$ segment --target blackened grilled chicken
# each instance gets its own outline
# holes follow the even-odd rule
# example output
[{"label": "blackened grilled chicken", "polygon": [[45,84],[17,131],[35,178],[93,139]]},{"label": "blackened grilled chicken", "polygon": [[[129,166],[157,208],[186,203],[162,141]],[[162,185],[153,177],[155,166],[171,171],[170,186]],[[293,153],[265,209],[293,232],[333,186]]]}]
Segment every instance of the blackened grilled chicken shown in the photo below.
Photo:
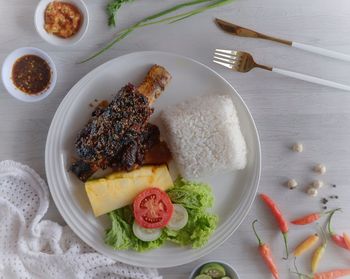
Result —
[{"label": "blackened grilled chicken", "polygon": [[133,85],[129,84],[122,88],[117,95],[106,108],[95,117],[92,117],[87,125],[82,129],[77,138],[75,143],[77,155],[82,159],[95,162],[104,161],[110,161],[117,156],[123,148],[137,138],[152,114],[152,110],[149,106],[148,99],[144,96],[138,93],[136,89]]},{"label": "blackened grilled chicken", "polygon": [[129,84],[122,88],[108,106],[104,108],[99,107],[92,113],[92,117],[88,123],[80,132],[75,142],[75,148],[79,159],[72,164],[70,170],[76,174],[82,181],[86,181],[90,176],[100,168],[104,169],[110,167],[116,170],[125,170],[130,171],[142,165],[144,161],[145,154],[154,152],[155,146],[160,145],[160,135],[158,127],[148,123],[153,110],[150,106],[160,95],[171,78],[170,74],[161,66],[155,65],[151,68],[142,84],[137,88],[131,84]]}]

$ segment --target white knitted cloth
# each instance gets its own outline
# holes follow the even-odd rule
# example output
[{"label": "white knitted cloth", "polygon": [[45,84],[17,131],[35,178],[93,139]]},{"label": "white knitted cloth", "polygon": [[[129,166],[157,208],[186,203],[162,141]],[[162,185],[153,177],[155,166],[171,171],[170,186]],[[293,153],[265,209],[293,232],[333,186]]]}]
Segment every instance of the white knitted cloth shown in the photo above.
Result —
[{"label": "white knitted cloth", "polygon": [[0,278],[10,279],[15,278],[62,278],[66,279],[75,278],[124,278],[147,279],[161,279],[156,270],[136,267],[123,264],[110,259],[99,254],[80,240],[67,225],[63,227],[56,223],[48,220],[41,220],[49,207],[49,195],[47,185],[33,169],[12,161],[2,161],[0,165]]}]

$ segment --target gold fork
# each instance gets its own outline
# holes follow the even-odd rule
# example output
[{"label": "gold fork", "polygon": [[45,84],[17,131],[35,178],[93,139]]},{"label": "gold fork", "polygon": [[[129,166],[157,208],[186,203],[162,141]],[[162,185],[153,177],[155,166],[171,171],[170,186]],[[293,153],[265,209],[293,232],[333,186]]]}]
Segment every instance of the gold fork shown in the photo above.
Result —
[{"label": "gold fork", "polygon": [[350,62],[350,55],[341,53],[334,51],[321,48],[293,41],[278,38],[267,35],[261,33],[245,27],[239,26],[235,24],[216,18],[215,21],[218,26],[223,30],[228,33],[232,35],[243,37],[248,37],[253,38],[264,39],[284,44],[292,47],[297,48],[310,52],[329,57],[341,60]]},{"label": "gold fork", "polygon": [[259,64],[255,62],[251,54],[241,51],[221,49],[216,49],[214,55],[214,62],[230,69],[240,72],[244,73],[248,72],[254,68],[259,68],[274,72],[283,75],[297,79],[326,86],[343,90],[350,91],[350,86],[312,76],[299,73],[274,67]]}]

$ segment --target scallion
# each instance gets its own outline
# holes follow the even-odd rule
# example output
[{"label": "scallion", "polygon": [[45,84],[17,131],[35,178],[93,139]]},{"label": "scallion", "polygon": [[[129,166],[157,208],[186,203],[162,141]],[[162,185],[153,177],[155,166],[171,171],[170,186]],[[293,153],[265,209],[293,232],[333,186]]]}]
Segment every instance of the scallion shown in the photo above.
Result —
[{"label": "scallion", "polygon": [[[113,40],[100,50],[95,53],[89,57],[78,63],[83,63],[91,60],[100,55],[111,48],[117,43],[123,39],[127,36],[133,31],[139,28],[155,24],[164,23],[174,23],[178,21],[183,20],[187,18],[211,9],[225,5],[233,2],[235,0],[193,0],[193,1],[182,3],[145,18],[131,26],[117,33],[117,36]],[[187,12],[175,15],[160,19],[159,18],[163,17],[185,7],[201,4],[206,3],[207,5],[195,9]]]}]

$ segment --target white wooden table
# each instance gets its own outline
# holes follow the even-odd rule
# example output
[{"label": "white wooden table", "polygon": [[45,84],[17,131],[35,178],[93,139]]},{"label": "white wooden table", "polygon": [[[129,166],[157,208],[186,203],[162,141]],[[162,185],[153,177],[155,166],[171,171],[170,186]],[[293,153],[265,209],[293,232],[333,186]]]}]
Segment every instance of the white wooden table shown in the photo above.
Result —
[{"label": "white wooden table", "polygon": [[[238,0],[233,4],[172,25],[161,25],[136,31],[103,56],[83,65],[74,64],[77,60],[84,57],[112,38],[115,30],[107,28],[104,8],[107,1],[86,0],[91,19],[87,36],[78,46],[67,50],[48,45],[36,33],[33,22],[33,15],[38,0],[0,0],[0,63],[12,49],[24,46],[36,46],[48,52],[53,58],[57,66],[59,77],[55,92],[44,101],[34,104],[21,103],[6,93],[4,87],[0,84],[0,160],[13,159],[29,165],[45,178],[44,153],[46,136],[52,117],[59,104],[68,91],[82,76],[109,59],[131,52],[145,50],[158,50],[179,53],[193,58],[213,68],[233,84],[246,102],[254,116],[262,141],[263,164],[260,191],[268,193],[277,200],[288,218],[320,209],[320,198],[332,194],[340,195],[329,207],[341,206],[345,212],[336,219],[335,226],[339,232],[350,231],[349,221],[350,201],[350,93],[343,92],[282,77],[266,71],[256,70],[246,74],[233,73],[212,63],[211,59],[214,47],[246,50],[253,53],[257,61],[311,74],[349,84],[350,64],[318,56],[265,41],[232,37],[217,29],[213,22],[215,16],[274,35],[339,51],[350,53],[350,2],[346,0]],[[243,279],[256,278],[271,278],[256,251],[256,244],[249,224],[257,217],[260,221],[259,230],[263,238],[271,245],[282,274],[281,278],[295,278],[288,274],[288,263],[282,260],[283,246],[281,236],[260,201],[256,201],[248,216],[232,237],[210,254],[196,262],[179,267],[160,270],[166,279],[186,278],[193,267],[204,260],[219,259],[232,263]],[[181,1],[161,0],[136,1],[122,9],[117,20],[120,28],[125,27],[145,16]],[[310,198],[303,191],[308,183],[317,176],[310,170],[316,162],[324,162],[329,170],[322,179],[327,183],[335,183],[338,188],[324,187],[317,198]],[[337,250],[332,243],[327,249],[326,255],[321,264],[321,270],[337,267],[350,267],[350,253]],[[317,228],[311,226],[303,228],[292,228],[290,235],[290,248],[294,247],[299,241]],[[300,184],[299,190],[289,191],[281,184],[289,177],[297,179]],[[305,151],[300,154],[293,153],[287,148],[296,141],[304,143]],[[46,217],[64,223],[52,202]],[[309,271],[310,255],[302,258],[298,265],[305,271]]]}]

